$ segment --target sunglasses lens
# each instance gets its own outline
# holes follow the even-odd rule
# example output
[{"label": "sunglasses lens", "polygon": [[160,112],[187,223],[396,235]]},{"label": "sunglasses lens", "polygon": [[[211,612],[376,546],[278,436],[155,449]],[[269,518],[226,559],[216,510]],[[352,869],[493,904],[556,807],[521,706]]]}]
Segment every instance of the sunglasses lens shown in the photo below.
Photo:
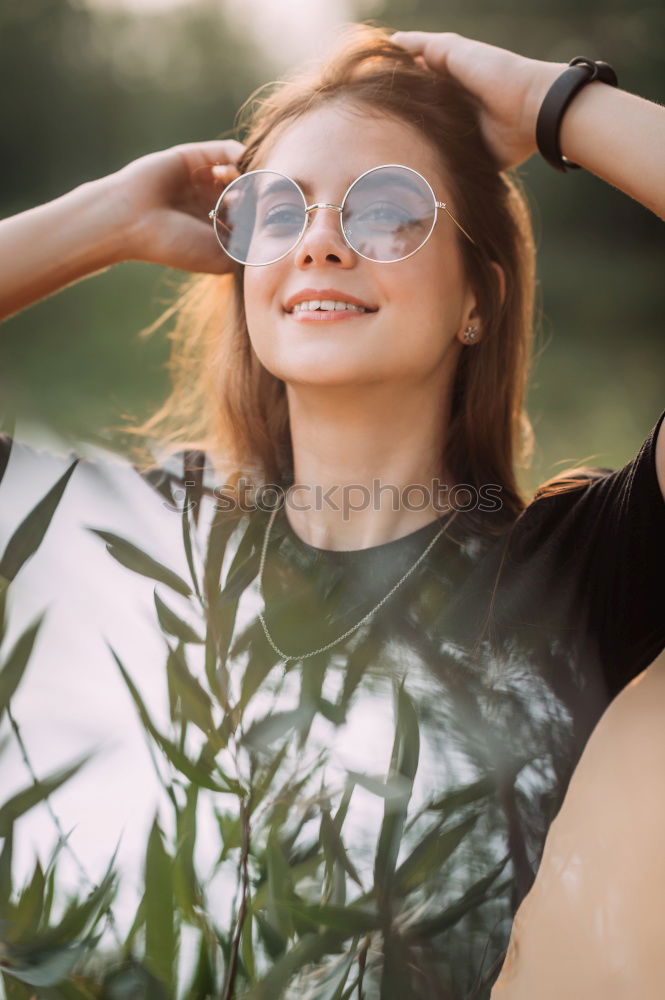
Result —
[{"label": "sunglasses lens", "polygon": [[230,257],[242,264],[258,265],[270,263],[283,257],[295,246],[306,223],[305,203],[302,195],[295,183],[279,173],[271,171],[255,171],[239,177],[227,187],[218,203],[215,221],[215,231],[220,244]]},{"label": "sunglasses lens", "polygon": [[347,194],[342,215],[342,223],[347,240],[354,250],[365,257],[380,262],[397,261],[411,254],[421,247],[430,235],[436,219],[436,203],[432,192],[426,181],[416,172],[400,167],[386,166],[373,169],[356,181]]}]

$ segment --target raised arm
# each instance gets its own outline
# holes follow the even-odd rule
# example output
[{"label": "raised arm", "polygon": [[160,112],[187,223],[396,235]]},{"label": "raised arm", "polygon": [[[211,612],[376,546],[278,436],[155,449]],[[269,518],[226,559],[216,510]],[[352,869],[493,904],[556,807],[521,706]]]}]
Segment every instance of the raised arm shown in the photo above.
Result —
[{"label": "raised arm", "polygon": [[113,174],[82,185],[55,200],[0,221],[0,259],[3,263],[0,278],[0,319],[4,319],[72,283],[124,260],[143,260],[186,271],[223,274],[229,268],[229,260],[218,247],[207,216],[223,186],[238,175],[235,164],[244,147],[231,139],[175,146],[140,158]]},{"label": "raised arm", "polygon": [[[391,39],[418,57],[434,71],[453,76],[478,98],[481,106],[480,121],[486,140],[503,168],[518,166],[536,152],[536,122],[544,97],[554,81],[566,68],[566,64],[534,60],[497,47],[452,33],[399,32]],[[665,219],[665,108],[622,90],[595,81],[582,87],[564,113],[559,138],[563,155],[629,195],[659,216]]]}]

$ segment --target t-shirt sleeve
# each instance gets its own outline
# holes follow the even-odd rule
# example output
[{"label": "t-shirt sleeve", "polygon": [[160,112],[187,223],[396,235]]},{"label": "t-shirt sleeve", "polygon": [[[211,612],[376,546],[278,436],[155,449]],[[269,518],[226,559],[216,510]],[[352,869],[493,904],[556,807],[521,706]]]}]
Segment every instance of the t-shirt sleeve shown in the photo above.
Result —
[{"label": "t-shirt sleeve", "polygon": [[665,646],[665,504],[657,476],[655,456],[658,433],[665,417],[664,410],[635,457],[622,468],[593,478],[584,486],[558,496],[537,501],[531,506],[550,505],[541,524],[551,528],[550,542],[558,536],[557,549],[565,554],[565,564],[571,575],[571,604],[576,626],[584,628],[597,649],[609,692],[613,696],[652,662]]}]

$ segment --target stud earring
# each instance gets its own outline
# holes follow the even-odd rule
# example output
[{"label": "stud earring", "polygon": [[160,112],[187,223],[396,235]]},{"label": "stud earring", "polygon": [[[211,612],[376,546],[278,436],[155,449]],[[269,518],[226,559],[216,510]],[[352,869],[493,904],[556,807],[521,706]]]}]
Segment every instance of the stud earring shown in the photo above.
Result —
[{"label": "stud earring", "polygon": [[466,344],[472,344],[477,340],[478,336],[478,328],[472,325],[468,325],[465,329],[463,333],[463,339]]}]

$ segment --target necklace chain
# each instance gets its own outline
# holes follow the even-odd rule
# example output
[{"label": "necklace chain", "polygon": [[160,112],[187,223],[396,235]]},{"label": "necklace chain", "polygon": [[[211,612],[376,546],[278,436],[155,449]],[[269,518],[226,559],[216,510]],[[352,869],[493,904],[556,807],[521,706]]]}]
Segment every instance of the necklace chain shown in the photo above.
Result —
[{"label": "necklace chain", "polygon": [[[277,646],[271,635],[264,617],[263,611],[259,611],[259,619],[268,643],[284,663],[306,659],[327,651],[353,634],[379,610],[417,568],[452,522],[457,512],[454,512],[441,527],[417,559],[379,602],[354,625],[332,641],[312,651],[299,655],[287,654]],[[271,513],[264,537],[261,554],[259,569],[259,589],[264,611],[266,606],[264,592],[263,579],[267,549],[271,530],[276,516],[282,505],[277,505]]]}]

